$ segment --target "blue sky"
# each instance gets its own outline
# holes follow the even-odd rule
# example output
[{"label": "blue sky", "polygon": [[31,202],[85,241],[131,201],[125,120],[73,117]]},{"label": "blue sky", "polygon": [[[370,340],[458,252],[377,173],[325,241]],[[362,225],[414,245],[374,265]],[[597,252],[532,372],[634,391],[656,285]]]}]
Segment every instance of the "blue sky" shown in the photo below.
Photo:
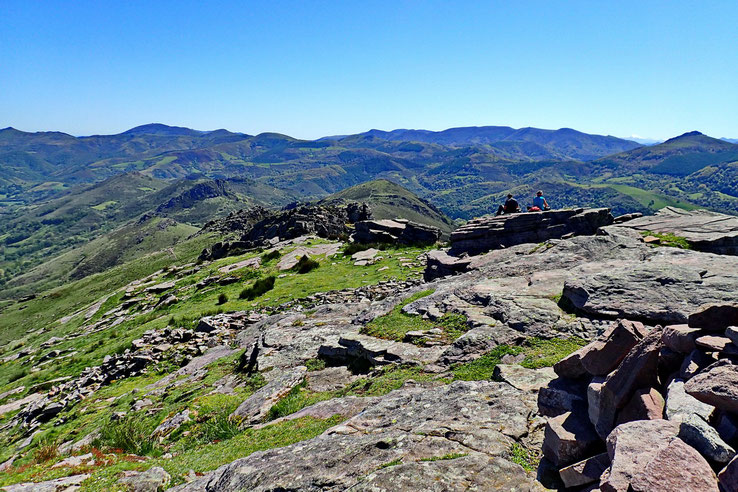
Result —
[{"label": "blue sky", "polygon": [[532,126],[546,128],[569,127],[592,133],[667,138],[694,129],[718,137],[738,137],[738,1],[511,1],[507,2],[391,1],[202,2],[198,1],[4,1],[0,2],[0,127],[11,126],[27,131],[58,130],[78,135],[119,132],[142,123],[157,122],[203,129],[225,128],[252,134],[270,130],[304,138],[364,131],[369,129],[422,128],[437,130],[455,126],[484,125]]}]

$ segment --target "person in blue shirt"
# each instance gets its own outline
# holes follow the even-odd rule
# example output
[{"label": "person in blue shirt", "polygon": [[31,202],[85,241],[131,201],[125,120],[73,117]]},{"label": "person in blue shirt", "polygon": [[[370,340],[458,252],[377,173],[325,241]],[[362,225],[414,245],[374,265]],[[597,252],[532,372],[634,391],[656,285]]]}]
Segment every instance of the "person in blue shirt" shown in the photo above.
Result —
[{"label": "person in blue shirt", "polygon": [[543,191],[539,190],[533,200],[533,208],[537,208],[541,211],[550,210],[550,207],[546,200],[543,196]]}]

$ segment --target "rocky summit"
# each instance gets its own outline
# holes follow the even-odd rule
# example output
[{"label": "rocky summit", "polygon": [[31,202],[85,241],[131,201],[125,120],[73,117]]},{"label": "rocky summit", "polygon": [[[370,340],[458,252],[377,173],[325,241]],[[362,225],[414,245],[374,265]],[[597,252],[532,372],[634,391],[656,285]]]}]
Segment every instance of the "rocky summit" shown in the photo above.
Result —
[{"label": "rocky summit", "polygon": [[[289,227],[261,219],[261,230],[279,231],[267,248],[202,256],[195,247],[178,264],[129,278],[110,291],[91,292],[70,311],[41,319],[3,350],[0,402],[0,490],[355,491],[424,490],[579,491],[734,491],[738,482],[738,257],[650,242],[638,217],[614,219],[607,209],[559,211],[480,219],[452,233],[449,247],[438,247],[439,230],[405,221],[358,219],[346,243],[318,233],[289,238],[308,212],[299,208],[281,213]],[[24,312],[47,313],[35,307],[52,299],[23,299]],[[315,219],[337,222],[319,210]]]}]

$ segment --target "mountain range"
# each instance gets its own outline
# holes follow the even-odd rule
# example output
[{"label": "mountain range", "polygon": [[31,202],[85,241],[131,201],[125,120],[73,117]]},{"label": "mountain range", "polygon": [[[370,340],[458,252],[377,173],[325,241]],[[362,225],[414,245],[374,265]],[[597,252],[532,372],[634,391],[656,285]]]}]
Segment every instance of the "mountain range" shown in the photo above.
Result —
[{"label": "mountain range", "polygon": [[[649,147],[611,136],[592,135],[569,129],[549,130],[496,126],[453,128],[438,132],[422,130],[373,131],[306,141],[275,133],[251,135],[224,130],[204,131],[152,123],[115,135],[73,136],[58,132],[27,133],[9,127],[0,131],[0,278],[6,281],[29,272],[38,265],[140,220],[145,213],[186,227],[163,228],[189,234],[209,220],[252,205],[276,209],[297,201],[325,200],[332,203],[349,200],[372,199],[378,211],[386,216],[401,215],[438,226],[448,233],[453,227],[453,220],[464,220],[494,212],[507,193],[513,193],[525,205],[537,190],[542,188],[553,207],[607,206],[616,214],[635,212],[649,213],[668,205],[688,209],[704,207],[738,215],[738,145],[693,131]],[[106,265],[119,260],[84,261],[90,254],[66,256],[72,266],[64,275],[96,270],[89,264]],[[149,241],[151,248],[176,239],[163,240]],[[25,283],[27,276],[14,282]]]}]

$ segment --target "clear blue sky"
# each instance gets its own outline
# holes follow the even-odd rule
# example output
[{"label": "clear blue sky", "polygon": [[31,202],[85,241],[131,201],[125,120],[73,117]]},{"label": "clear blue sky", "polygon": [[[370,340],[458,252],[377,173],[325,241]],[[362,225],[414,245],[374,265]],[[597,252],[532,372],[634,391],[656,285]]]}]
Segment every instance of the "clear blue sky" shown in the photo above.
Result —
[{"label": "clear blue sky", "polygon": [[144,1],[59,1],[1,0],[0,5],[0,127],[11,126],[27,131],[58,130],[74,134],[115,133],[140,124],[155,122],[205,129],[225,128],[248,133],[275,131],[303,138],[364,131],[369,129],[422,128],[435,130],[468,125],[502,125],[550,128],[570,127],[591,133],[666,138],[694,129],[718,137],[738,137],[738,3],[734,1],[473,1],[266,1],[262,2]]}]

